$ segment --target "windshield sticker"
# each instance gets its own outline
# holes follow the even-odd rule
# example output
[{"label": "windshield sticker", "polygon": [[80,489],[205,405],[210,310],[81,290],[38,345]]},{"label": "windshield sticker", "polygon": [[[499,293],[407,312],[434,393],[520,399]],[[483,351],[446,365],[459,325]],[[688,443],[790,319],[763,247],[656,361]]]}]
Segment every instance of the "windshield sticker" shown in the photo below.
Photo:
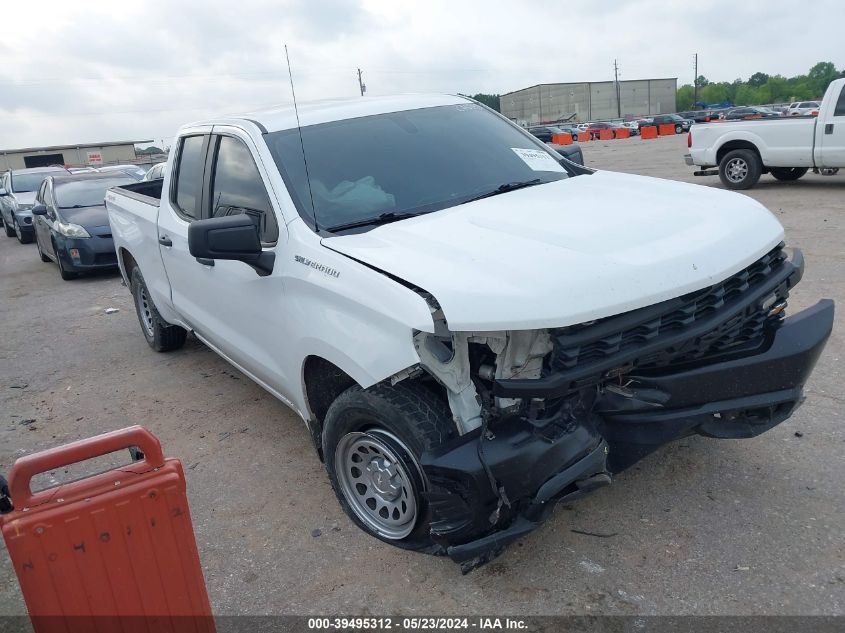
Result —
[{"label": "windshield sticker", "polygon": [[541,150],[526,149],[520,148],[511,148],[513,152],[523,160],[528,167],[535,171],[558,172],[565,172],[566,170],[548,153]]}]

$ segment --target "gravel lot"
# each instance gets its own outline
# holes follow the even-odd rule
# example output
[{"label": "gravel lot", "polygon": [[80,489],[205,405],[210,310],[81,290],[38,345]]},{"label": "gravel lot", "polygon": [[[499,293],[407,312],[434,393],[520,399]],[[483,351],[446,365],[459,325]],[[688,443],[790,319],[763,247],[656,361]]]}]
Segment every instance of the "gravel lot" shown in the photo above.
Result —
[{"label": "gravel lot", "polygon": [[[845,269],[845,175],[827,178],[810,174],[796,183],[779,183],[767,175],[749,194],[770,208],[787,228],[788,244],[803,247],[807,261],[806,277],[791,297],[791,312],[829,296],[841,303],[837,326],[807,388],[807,401],[791,420],[756,439],[730,442],[695,437],[664,448],[589,498],[559,509],[553,519],[489,565],[466,576],[447,559],[408,553],[382,544],[358,531],[340,510],[302,422],[282,405],[191,337],[183,350],[169,354],[152,353],[141,335],[129,293],[116,273],[63,283],[54,264],[40,263],[35,246],[0,237],[0,471],[6,473],[17,456],[132,424],[144,424],[160,438],[167,454],[183,460],[199,548],[214,611],[221,614],[845,614],[845,434],[843,417]],[[584,155],[591,166],[722,187],[717,178],[694,178],[682,161],[686,136],[644,141],[636,139],[584,144]],[[12,568],[6,555],[0,555],[0,615],[26,613]],[[603,539],[576,533],[573,529],[614,535]]]}]

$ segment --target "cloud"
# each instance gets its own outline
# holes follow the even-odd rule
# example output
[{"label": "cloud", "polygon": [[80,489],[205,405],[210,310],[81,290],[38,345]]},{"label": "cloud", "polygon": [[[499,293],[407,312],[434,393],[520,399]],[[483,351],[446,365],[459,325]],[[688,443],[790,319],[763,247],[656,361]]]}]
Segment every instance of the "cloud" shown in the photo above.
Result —
[{"label": "cloud", "polygon": [[[835,20],[812,19],[813,28],[796,27],[795,8],[757,0],[743,2],[672,3],[656,0],[552,3],[529,0],[517,3],[498,0],[403,2],[399,0],[148,0],[128,3],[97,0],[81,3],[53,0],[4,6],[3,38],[0,44],[0,144],[3,148],[144,138],[165,142],[181,124],[213,115],[291,101],[284,46],[288,45],[299,99],[358,95],[356,68],[362,68],[369,95],[421,91],[454,92],[506,92],[542,82],[604,80],[612,78],[612,61],[618,58],[623,79],[678,76],[681,83],[692,81],[692,53],[700,53],[700,72],[712,80],[732,80],[759,71],[789,75],[804,73],[817,61],[830,60],[843,67]],[[810,16],[839,15],[838,0],[819,0],[807,11]]]}]

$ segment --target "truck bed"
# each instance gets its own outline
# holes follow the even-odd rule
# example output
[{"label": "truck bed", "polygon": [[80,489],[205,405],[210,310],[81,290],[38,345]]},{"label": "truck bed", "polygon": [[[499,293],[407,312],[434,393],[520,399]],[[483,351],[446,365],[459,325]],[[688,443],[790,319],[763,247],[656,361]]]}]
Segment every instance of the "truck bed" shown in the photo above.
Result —
[{"label": "truck bed", "polygon": [[112,188],[120,193],[145,203],[158,205],[160,202],[163,186],[164,179],[158,179],[149,181],[142,181]]}]

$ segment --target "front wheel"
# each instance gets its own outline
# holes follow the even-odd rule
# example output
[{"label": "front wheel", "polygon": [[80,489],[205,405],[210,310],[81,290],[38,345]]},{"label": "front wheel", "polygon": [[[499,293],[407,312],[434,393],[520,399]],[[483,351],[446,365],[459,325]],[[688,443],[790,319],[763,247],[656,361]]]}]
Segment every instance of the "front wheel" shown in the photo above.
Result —
[{"label": "front wheel", "polygon": [[681,134],[683,131],[683,127],[680,125],[676,125],[675,128],[675,133],[677,134]]},{"label": "front wheel", "polygon": [[326,415],[323,433],[323,448],[326,466],[332,486],[343,510],[357,526],[376,538],[405,549],[437,553],[440,549],[430,538],[431,513],[422,493],[428,489],[428,482],[418,460],[424,451],[438,447],[455,434],[448,405],[421,384],[407,381],[395,385],[379,384],[365,390],[355,385],[343,393],[332,403]]},{"label": "front wheel", "polygon": [[49,262],[52,260],[46,255],[45,255],[40,245],[39,241],[36,236],[35,242],[36,240],[36,245],[39,256],[41,261],[47,263],[45,262]]},{"label": "front wheel", "polygon": [[14,226],[14,230],[18,240],[22,244],[27,244],[32,242],[32,236],[28,234],[25,234],[23,230],[18,223],[17,218],[13,218]]},{"label": "front wheel", "polygon": [[751,188],[758,182],[762,172],[762,163],[758,155],[753,151],[745,149],[738,149],[728,152],[721,160],[719,166],[719,175],[722,182],[727,188],[734,190],[742,190]]},{"label": "front wheel", "polygon": [[16,233],[13,225],[9,222],[4,222],[4,227],[6,236],[9,237],[15,237]]},{"label": "front wheel", "polygon": [[142,332],[150,347],[159,352],[164,352],[174,350],[183,346],[186,340],[187,332],[184,328],[167,323],[160,315],[154,304],[139,268],[137,266],[132,269],[130,277],[131,289]]},{"label": "front wheel", "polygon": [[770,172],[773,177],[780,181],[794,181],[799,179],[807,173],[808,169],[806,168],[771,168]]}]

